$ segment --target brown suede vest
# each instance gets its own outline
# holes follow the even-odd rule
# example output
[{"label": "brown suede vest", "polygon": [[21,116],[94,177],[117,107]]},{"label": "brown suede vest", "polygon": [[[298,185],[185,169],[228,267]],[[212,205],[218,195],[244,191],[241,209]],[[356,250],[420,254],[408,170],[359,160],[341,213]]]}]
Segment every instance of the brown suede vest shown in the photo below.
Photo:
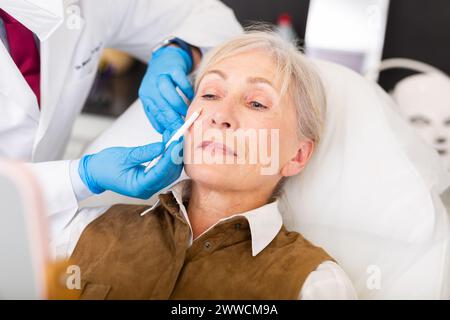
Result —
[{"label": "brown suede vest", "polygon": [[140,214],[148,207],[131,205],[116,205],[90,224],[83,232],[73,253],[71,260],[80,267],[82,280],[81,297],[85,299],[297,299],[303,284],[308,275],[326,260],[333,260],[325,251],[313,245],[296,232],[289,232],[283,227],[269,245],[256,256],[252,256],[251,234],[247,220],[243,217],[236,217],[217,225],[198,238],[189,247],[190,228],[179,211],[179,207],[172,194],[160,195],[161,204],[151,212],[141,218]]}]

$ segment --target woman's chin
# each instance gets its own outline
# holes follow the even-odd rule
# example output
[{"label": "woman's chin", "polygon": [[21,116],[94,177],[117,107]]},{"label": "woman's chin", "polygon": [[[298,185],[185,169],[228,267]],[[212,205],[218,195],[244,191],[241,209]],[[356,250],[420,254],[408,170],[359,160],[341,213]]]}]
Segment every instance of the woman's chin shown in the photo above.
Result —
[{"label": "woman's chin", "polygon": [[195,182],[219,188],[229,187],[233,188],[237,181],[236,170],[233,165],[202,164],[185,164],[185,170],[188,176]]}]

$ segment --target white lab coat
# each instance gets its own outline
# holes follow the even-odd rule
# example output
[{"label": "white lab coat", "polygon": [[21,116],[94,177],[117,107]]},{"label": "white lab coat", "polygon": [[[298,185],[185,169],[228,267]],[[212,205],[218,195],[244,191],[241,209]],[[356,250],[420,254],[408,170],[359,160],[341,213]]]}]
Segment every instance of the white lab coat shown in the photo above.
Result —
[{"label": "white lab coat", "polygon": [[241,28],[230,10],[217,0],[31,0],[0,0],[0,7],[18,20],[37,35],[40,41],[41,69],[41,112],[39,110],[36,98],[0,40],[0,157],[27,161],[41,183],[51,218],[62,221],[56,225],[62,228],[71,216],[68,212],[75,212],[78,206],[72,187],[69,172],[69,161],[59,161],[65,149],[75,118],[80,112],[94,80],[102,49],[109,46],[123,50],[146,62],[150,58],[152,49],[165,38],[175,36],[201,48],[211,47],[240,32]]}]

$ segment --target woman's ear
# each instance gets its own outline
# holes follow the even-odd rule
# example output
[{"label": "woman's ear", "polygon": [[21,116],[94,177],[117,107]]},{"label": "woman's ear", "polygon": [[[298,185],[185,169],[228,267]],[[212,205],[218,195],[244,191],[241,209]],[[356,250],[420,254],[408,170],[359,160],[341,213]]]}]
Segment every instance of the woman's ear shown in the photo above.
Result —
[{"label": "woman's ear", "polygon": [[314,142],[308,139],[305,139],[299,143],[295,156],[286,163],[281,170],[281,176],[288,177],[296,175],[300,173],[306,165],[310,158],[313,152],[314,148]]}]

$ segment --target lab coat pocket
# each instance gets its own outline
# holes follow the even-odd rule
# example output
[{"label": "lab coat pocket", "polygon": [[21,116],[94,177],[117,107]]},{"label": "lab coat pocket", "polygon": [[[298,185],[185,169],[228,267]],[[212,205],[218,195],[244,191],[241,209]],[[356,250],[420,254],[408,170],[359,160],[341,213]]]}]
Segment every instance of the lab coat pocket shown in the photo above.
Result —
[{"label": "lab coat pocket", "polygon": [[64,109],[63,112],[67,116],[68,124],[69,128],[71,128],[74,121],[81,111],[88,97],[96,77],[97,72],[95,70],[81,77],[82,78],[75,79],[67,84],[64,89],[64,93],[62,97],[60,107]]},{"label": "lab coat pocket", "polygon": [[81,111],[88,96],[92,86],[95,80],[96,70],[79,78],[76,78],[69,82],[65,85],[62,97],[60,106],[67,112],[72,113],[76,116]]},{"label": "lab coat pocket", "polygon": [[95,78],[97,71],[96,69],[92,70],[91,70],[87,73],[78,73],[76,71],[73,75],[72,79],[65,85],[65,88],[68,89],[74,88],[75,89],[79,87],[87,84],[91,84]]},{"label": "lab coat pocket", "polygon": [[75,119],[80,113],[87,98],[96,74],[96,72],[92,72],[80,78],[71,80],[64,86],[58,102],[52,115],[47,129],[40,143],[39,152],[35,154],[35,161],[41,161],[55,159],[60,159],[63,155],[66,146],[70,136]]}]

